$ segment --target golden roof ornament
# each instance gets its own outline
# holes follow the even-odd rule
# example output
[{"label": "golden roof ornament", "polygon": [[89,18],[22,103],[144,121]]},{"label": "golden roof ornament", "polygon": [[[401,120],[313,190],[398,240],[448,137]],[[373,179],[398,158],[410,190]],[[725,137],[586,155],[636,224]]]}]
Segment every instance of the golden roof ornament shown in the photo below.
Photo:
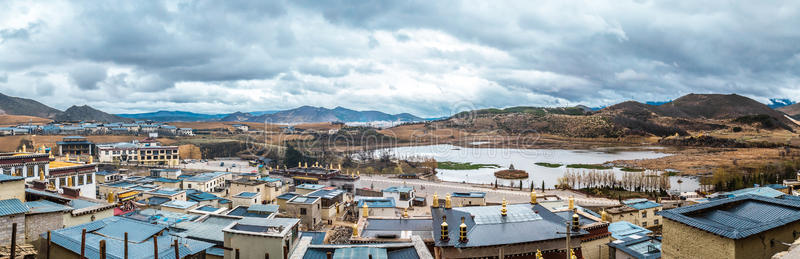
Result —
[{"label": "golden roof ornament", "polygon": [[362,207],[362,216],[365,218],[367,218],[369,214],[368,207],[367,203],[365,201]]},{"label": "golden roof ornament", "polygon": [[438,195],[436,192],[433,194],[432,201],[432,207],[438,208],[439,206]]},{"label": "golden roof ornament", "polygon": [[447,209],[451,209],[452,207],[451,196],[448,192],[445,198],[445,208]]},{"label": "golden roof ornament", "polygon": [[568,204],[568,209],[571,210],[575,209],[574,201],[574,196],[570,196]]},{"label": "golden roof ornament", "polygon": [[537,204],[537,195],[535,190],[533,190],[532,192],[531,190],[530,196],[531,200],[530,201],[531,204]]},{"label": "golden roof ornament", "polygon": [[502,201],[501,210],[501,215],[503,216],[507,216],[507,201],[504,196]]}]

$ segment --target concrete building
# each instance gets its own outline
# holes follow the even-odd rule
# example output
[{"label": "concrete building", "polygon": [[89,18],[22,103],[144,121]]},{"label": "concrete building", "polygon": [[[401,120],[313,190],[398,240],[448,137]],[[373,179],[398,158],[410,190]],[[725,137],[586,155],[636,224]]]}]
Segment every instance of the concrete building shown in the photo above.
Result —
[{"label": "concrete building", "polygon": [[288,201],[297,196],[301,196],[299,194],[291,192],[287,193],[285,193],[280,195],[276,197],[277,203],[279,205],[279,209],[282,211],[286,211],[287,209],[287,205]]},{"label": "concrete building", "polygon": [[183,136],[193,136],[195,135],[193,129],[191,128],[179,128],[178,131],[178,135]]},{"label": "concrete building", "polygon": [[410,242],[396,243],[371,243],[343,245],[332,245],[314,244],[312,236],[303,236],[298,243],[290,259],[319,258],[366,258],[407,259],[432,259],[434,258],[428,250],[426,245],[420,237],[414,236],[410,237]]},{"label": "concrete building", "polygon": [[156,169],[151,169],[150,172],[150,176],[153,177],[159,178],[178,179],[182,174],[182,173],[181,169],[173,168],[158,168]]},{"label": "concrete building", "polygon": [[[378,242],[382,243],[391,242],[410,242],[412,237],[416,236],[422,239],[426,243],[433,243],[433,231],[431,218],[368,218],[359,221],[357,232],[358,236],[350,237],[350,243],[365,243]],[[439,229],[434,230],[439,231]]]},{"label": "concrete building", "polygon": [[319,197],[321,200],[321,219],[332,223],[333,220],[335,220],[338,214],[344,211],[345,206],[345,202],[350,201],[347,199],[345,191],[334,187],[326,187],[313,192],[306,195],[306,197]]},{"label": "concrete building", "polygon": [[224,234],[224,246],[231,249],[224,252],[226,258],[289,258],[292,250],[299,238],[299,224],[300,220],[289,218],[272,218],[264,219],[246,217],[236,222],[231,224],[222,230]]},{"label": "concrete building", "polygon": [[486,206],[486,198],[485,200],[486,192],[453,192],[451,196],[452,202],[454,206]]},{"label": "concrete building", "polygon": [[94,156],[94,144],[85,137],[81,136],[69,136],[64,138],[60,141],[56,142],[58,149],[58,155],[63,156],[68,154],[71,156]]},{"label": "concrete building", "polygon": [[315,230],[318,225],[322,223],[321,212],[321,198],[315,197],[297,196],[286,202],[286,215],[295,218],[299,218],[302,225],[305,230]]},{"label": "concrete building", "polygon": [[[394,199],[390,197],[360,197],[358,200],[357,207],[360,218],[369,217],[396,217],[400,216],[399,211],[396,207]],[[367,206],[368,215],[364,215],[364,208],[365,203]]]},{"label": "concrete building", "polygon": [[610,249],[609,258],[614,259],[656,259],[661,258],[661,237],[645,236],[632,235],[625,238],[611,242],[608,245]]},{"label": "concrete building", "polygon": [[95,174],[97,171],[97,165],[95,164],[74,162],[58,161],[53,161],[49,163],[47,176],[45,176],[46,180],[57,189],[63,189],[63,187],[72,187],[79,188],[81,196],[93,199],[96,198],[96,189]]},{"label": "concrete building", "polygon": [[233,203],[233,206],[247,206],[255,204],[261,204],[261,193],[259,192],[241,192],[237,194],[230,197]]},{"label": "concrete building", "polygon": [[301,195],[305,195],[323,188],[325,187],[325,185],[317,184],[301,184],[295,186],[295,193],[297,193]]},{"label": "concrete building", "polygon": [[394,186],[382,190],[383,197],[393,198],[397,207],[402,208],[409,208],[412,206],[412,202],[415,197],[415,192],[412,187],[402,186]]},{"label": "concrete building", "polygon": [[179,200],[177,201],[186,201],[187,199],[186,191],[179,189],[161,188],[154,190],[144,192],[142,198],[147,200],[156,198],[160,198],[167,201],[164,202]]},{"label": "concrete building", "polygon": [[605,210],[610,217],[610,222],[625,221],[630,222],[646,228],[661,226],[662,222],[661,216],[657,215],[657,212],[661,211],[662,205],[658,203],[644,199],[632,199],[623,201],[623,205],[611,208]]},{"label": "concrete building", "polygon": [[[85,257],[90,258],[99,258],[99,246],[101,240],[105,242],[107,258],[126,258],[125,253],[127,249],[127,258],[154,258],[157,251],[159,258],[171,256],[174,258],[175,250],[174,241],[178,240],[178,252],[180,258],[202,258],[205,254],[206,249],[213,247],[213,244],[191,239],[179,239],[171,234],[166,226],[158,224],[152,224],[122,217],[112,217],[85,224],[52,231],[50,252],[51,258],[76,259],[80,257],[81,249],[82,230],[86,229],[86,239]],[[124,237],[127,232],[129,242],[125,244]],[[39,254],[45,254],[45,251],[39,251]],[[159,249],[155,249],[154,241]],[[41,237],[46,238],[45,232]]]},{"label": "concrete building", "polygon": [[42,153],[11,152],[13,153],[0,153],[0,174],[24,177],[27,181],[39,178],[40,171],[44,173],[45,177],[49,177],[49,169],[50,159],[48,154]]},{"label": "concrete building", "polygon": [[667,210],[658,213],[665,219],[662,230],[663,235],[661,251],[664,258],[771,258],[774,254],[786,250],[788,246],[781,244],[791,242],[797,238],[800,227],[800,200],[794,196],[785,196],[781,198],[773,198],[749,194],[731,198],[714,200],[704,203]]},{"label": "concrete building", "polygon": [[65,227],[64,220],[68,218],[70,213],[74,208],[46,200],[41,200],[25,202],[25,206],[29,207],[29,211],[25,214],[25,243],[32,243],[39,240],[39,235],[48,231],[64,228]]},{"label": "concrete building", "polygon": [[189,211],[194,209],[198,207],[198,203],[193,201],[192,201],[173,200],[165,203],[160,206],[161,210],[179,213],[187,214]]},{"label": "concrete building", "polygon": [[180,161],[180,156],[178,146],[160,146],[157,142],[148,140],[106,144],[97,144],[98,156],[99,161],[105,163],[136,164],[150,166],[170,166],[174,167],[179,165]]},{"label": "concrete building", "polygon": [[34,182],[34,188],[25,189],[25,194],[32,201],[46,200],[58,204],[70,207],[72,210],[65,214],[62,223],[63,227],[69,227],[86,223],[114,216],[114,210],[116,204],[109,203],[103,200],[92,199],[83,197],[70,196],[58,193],[53,190],[46,190],[44,184],[40,182]]},{"label": "concrete building", "polygon": [[183,179],[183,189],[193,189],[204,192],[217,192],[222,190],[226,185],[228,181],[232,180],[232,176],[231,173],[225,172],[209,172],[205,173],[202,173],[189,177]]},{"label": "concrete building", "polygon": [[96,183],[98,184],[102,184],[119,181],[123,179],[123,176],[118,172],[102,171],[95,173]]}]

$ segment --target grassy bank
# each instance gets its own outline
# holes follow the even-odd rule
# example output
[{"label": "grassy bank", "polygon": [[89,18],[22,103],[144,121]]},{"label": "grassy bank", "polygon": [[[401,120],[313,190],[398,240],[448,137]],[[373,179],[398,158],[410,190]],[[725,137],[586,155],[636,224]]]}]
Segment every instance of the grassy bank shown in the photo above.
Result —
[{"label": "grassy bank", "polygon": [[562,166],[562,164],[553,163],[539,162],[538,162],[534,164],[536,165],[546,167],[553,168],[557,168]]},{"label": "grassy bank", "polygon": [[437,169],[456,170],[474,170],[484,168],[500,168],[500,166],[495,164],[473,164],[469,162],[463,162],[465,163],[457,162],[444,161],[437,163]]}]

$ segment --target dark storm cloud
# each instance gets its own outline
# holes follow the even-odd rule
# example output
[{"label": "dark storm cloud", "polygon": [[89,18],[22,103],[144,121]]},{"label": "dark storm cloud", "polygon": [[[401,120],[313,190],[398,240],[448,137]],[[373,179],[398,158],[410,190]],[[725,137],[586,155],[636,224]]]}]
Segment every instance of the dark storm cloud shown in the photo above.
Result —
[{"label": "dark storm cloud", "polygon": [[[64,108],[76,103],[87,103],[114,112],[167,108],[214,112],[285,109],[306,104],[415,113],[424,116],[439,116],[459,109],[524,105],[605,105],[629,99],[644,101],[673,99],[687,93],[739,93],[765,101],[773,96],[797,99],[800,94],[800,31],[800,2],[764,2],[628,1],[542,2],[516,1],[341,1],[122,1],[51,2],[3,1],[0,9],[0,91],[20,95]],[[22,90],[33,85],[35,91]],[[56,89],[64,95],[52,95]]]}]

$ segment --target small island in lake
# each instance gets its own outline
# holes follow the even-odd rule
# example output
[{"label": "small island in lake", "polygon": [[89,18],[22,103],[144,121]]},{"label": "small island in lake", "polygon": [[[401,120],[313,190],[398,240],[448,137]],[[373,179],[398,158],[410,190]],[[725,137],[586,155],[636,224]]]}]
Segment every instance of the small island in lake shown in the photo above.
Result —
[{"label": "small island in lake", "polygon": [[509,165],[509,169],[503,170],[498,171],[494,173],[495,177],[502,179],[524,179],[528,178],[528,173],[523,170],[516,170],[513,165]]}]

